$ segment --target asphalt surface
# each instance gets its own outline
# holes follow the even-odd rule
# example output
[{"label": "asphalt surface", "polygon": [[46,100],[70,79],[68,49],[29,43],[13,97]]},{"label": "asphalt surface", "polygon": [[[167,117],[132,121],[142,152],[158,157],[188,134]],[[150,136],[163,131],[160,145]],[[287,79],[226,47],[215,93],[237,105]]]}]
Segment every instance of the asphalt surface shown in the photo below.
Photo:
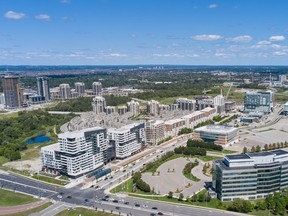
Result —
[{"label": "asphalt surface", "polygon": [[[98,188],[93,188],[81,189],[78,187],[68,188],[58,187],[22,177],[11,173],[0,173],[0,186],[3,188],[12,190],[43,198],[47,198],[57,203],[57,206],[61,206],[61,210],[65,206],[84,206],[100,210],[104,209],[117,214],[120,213],[127,215],[141,216],[157,214],[161,212],[165,215],[194,216],[217,216],[240,215],[240,214],[212,209],[201,208],[192,206],[185,206],[173,204],[163,203],[151,200],[147,201],[139,198],[129,197],[119,194],[118,196],[110,194],[106,200],[103,199],[106,195],[104,191],[109,188],[113,187],[117,184],[121,183],[126,177],[127,179],[132,170],[136,171],[142,168],[145,163],[152,161],[158,156],[168,151],[172,150],[176,146],[184,145],[188,139],[184,139],[174,143],[169,146],[156,150],[156,153],[148,155],[127,167],[113,175],[113,178],[108,178],[98,183]],[[156,208],[158,209],[152,209],[152,207]],[[118,202],[114,201],[112,200],[117,200]],[[48,210],[52,213],[53,211]]]}]

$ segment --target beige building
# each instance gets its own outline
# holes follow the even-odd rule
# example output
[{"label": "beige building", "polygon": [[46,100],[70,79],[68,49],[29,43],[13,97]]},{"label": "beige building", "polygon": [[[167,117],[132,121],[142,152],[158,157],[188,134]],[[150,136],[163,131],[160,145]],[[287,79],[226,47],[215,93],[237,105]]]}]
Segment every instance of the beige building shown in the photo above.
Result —
[{"label": "beige building", "polygon": [[147,122],[146,123],[145,127],[146,135],[146,142],[150,144],[157,144],[165,138],[165,126],[164,121],[160,120],[151,120]]}]

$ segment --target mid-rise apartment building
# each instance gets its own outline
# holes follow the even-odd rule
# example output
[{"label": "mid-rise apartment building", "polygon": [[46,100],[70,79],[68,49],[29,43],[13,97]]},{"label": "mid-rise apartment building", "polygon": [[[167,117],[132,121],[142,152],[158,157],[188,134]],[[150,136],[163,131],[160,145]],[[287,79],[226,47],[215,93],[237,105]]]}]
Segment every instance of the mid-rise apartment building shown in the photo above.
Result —
[{"label": "mid-rise apartment building", "polygon": [[265,114],[272,112],[273,106],[273,92],[271,91],[265,91],[267,92],[261,91],[257,91],[259,92],[249,92],[245,93],[244,100],[244,111],[247,112],[261,112]]},{"label": "mid-rise apartment building", "polygon": [[192,111],[196,110],[196,100],[184,98],[178,98],[176,101],[176,102],[178,105],[178,109],[183,110],[188,110]]},{"label": "mid-rise apartment building", "polygon": [[106,161],[107,155],[108,142],[107,138],[106,129],[98,127],[86,129],[80,131],[61,133],[63,134],[58,134],[58,143],[48,146],[41,148],[41,152],[42,164],[44,169],[56,170],[61,173],[67,175],[71,177],[77,177],[92,171],[103,166]]},{"label": "mid-rise apartment building", "polygon": [[277,150],[269,152],[250,153],[234,155],[226,155],[223,160],[217,160],[213,162],[213,167],[214,171],[213,176],[213,186],[218,198],[222,201],[232,201],[239,198],[249,200],[265,198],[268,194],[284,189],[288,187],[288,152],[283,150]]},{"label": "mid-rise apartment building", "polygon": [[84,96],[85,92],[85,83],[81,82],[76,82],[75,85],[75,90],[77,94],[78,97]]},{"label": "mid-rise apartment building", "polygon": [[144,146],[145,142],[145,124],[143,123],[134,123],[132,124],[126,125],[120,128],[116,129],[108,129],[108,135],[109,141],[115,144],[116,152],[116,158],[121,159],[127,158],[128,157],[141,151],[141,148]]},{"label": "mid-rise apartment building", "polygon": [[153,116],[158,116],[160,111],[160,103],[158,101],[152,100],[150,101],[148,101],[146,105],[147,109],[146,109],[148,114],[152,115]]},{"label": "mid-rise apartment building", "polygon": [[146,138],[146,142],[150,144],[154,144],[155,145],[162,141],[165,137],[165,126],[164,121],[160,120],[151,120],[147,122],[146,122],[145,126]]}]

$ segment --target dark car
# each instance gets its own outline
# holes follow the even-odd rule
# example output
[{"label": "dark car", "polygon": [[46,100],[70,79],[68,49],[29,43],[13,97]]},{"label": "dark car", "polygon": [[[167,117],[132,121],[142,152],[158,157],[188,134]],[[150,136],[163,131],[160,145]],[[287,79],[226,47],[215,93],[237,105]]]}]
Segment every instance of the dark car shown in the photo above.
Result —
[{"label": "dark car", "polygon": [[108,201],[108,199],[104,198],[102,198],[102,201]]},{"label": "dark car", "polygon": [[158,215],[165,215],[161,212],[158,212]]},{"label": "dark car", "polygon": [[129,205],[129,202],[125,201],[127,202],[124,202],[125,205]]},{"label": "dark car", "polygon": [[151,213],[150,216],[156,216],[156,214],[155,213]]},{"label": "dark car", "polygon": [[115,209],[120,210],[120,207],[118,206],[116,206]]},{"label": "dark car", "polygon": [[89,202],[89,199],[85,199],[85,202]]},{"label": "dark car", "polygon": [[110,179],[113,179],[113,176],[111,176]]},{"label": "dark car", "polygon": [[99,185],[97,185],[96,184],[95,189],[99,188]]},{"label": "dark car", "polygon": [[109,195],[107,195],[103,198],[109,199],[110,198]]},{"label": "dark car", "polygon": [[73,197],[69,195],[69,196],[66,197],[69,199],[71,199]]},{"label": "dark car", "polygon": [[136,203],[135,202],[135,207],[140,207],[140,204]]},{"label": "dark car", "polygon": [[118,200],[114,199],[113,202],[114,203],[118,203]]},{"label": "dark car", "polygon": [[155,207],[152,207],[153,210],[157,210],[159,208]]}]

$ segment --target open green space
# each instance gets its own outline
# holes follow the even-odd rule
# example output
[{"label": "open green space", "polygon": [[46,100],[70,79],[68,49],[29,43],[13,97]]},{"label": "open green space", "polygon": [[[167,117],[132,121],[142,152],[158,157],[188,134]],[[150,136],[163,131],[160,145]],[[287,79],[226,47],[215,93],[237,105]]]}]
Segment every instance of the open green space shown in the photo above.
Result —
[{"label": "open green space", "polygon": [[[79,208],[74,208],[76,209],[65,210],[55,215],[58,216],[80,216],[78,215],[87,216],[108,216],[115,215],[117,214],[103,212],[99,211],[96,211],[91,209]],[[114,212],[117,213],[116,209]]]},{"label": "open green space", "polygon": [[38,201],[38,199],[34,198],[31,196],[25,195],[17,192],[17,191],[15,192],[2,189],[0,189],[0,195],[1,193],[0,200],[0,206],[13,206],[25,204],[32,203]]},{"label": "open green space", "polygon": [[53,143],[57,139],[54,133],[54,128],[56,128],[56,131],[59,131],[60,126],[72,119],[75,115],[74,114],[64,115],[52,115],[45,111],[38,109],[40,110],[28,111],[23,111],[16,113],[19,117],[9,118],[4,118],[0,119],[0,155],[6,158],[10,161],[21,159],[21,156],[24,156],[24,158],[29,159],[33,157],[37,154],[36,150],[31,152],[21,154],[22,151],[28,149],[28,144],[26,144],[26,140],[35,137],[39,135],[44,135],[48,136],[53,139]]}]

